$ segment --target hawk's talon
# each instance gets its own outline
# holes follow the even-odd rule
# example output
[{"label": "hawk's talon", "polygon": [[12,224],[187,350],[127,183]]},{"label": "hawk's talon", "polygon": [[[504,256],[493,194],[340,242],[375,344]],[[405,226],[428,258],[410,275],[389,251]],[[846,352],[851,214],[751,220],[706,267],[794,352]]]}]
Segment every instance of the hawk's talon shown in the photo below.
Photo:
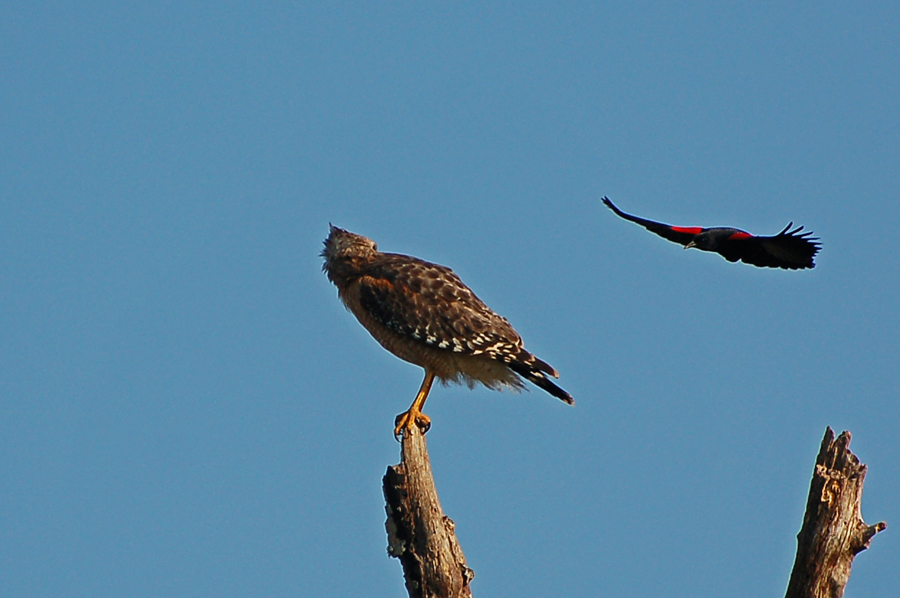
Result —
[{"label": "hawk's talon", "polygon": [[411,409],[399,415],[395,418],[395,425],[394,434],[396,438],[400,438],[404,430],[411,430],[413,425],[419,426],[423,434],[427,432],[431,426],[430,418],[422,412]]}]

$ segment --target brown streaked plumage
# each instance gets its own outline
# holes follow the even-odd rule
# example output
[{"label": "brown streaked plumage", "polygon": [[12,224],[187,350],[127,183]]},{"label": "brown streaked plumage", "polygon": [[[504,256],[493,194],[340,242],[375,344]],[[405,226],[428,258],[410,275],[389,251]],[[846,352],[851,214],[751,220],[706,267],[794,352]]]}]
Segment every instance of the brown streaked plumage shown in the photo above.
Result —
[{"label": "brown streaked plumage", "polygon": [[379,252],[375,243],[367,238],[332,226],[321,255],[325,260],[323,268],[347,308],[383,347],[398,357],[425,369],[425,378],[410,409],[397,417],[395,436],[417,423],[427,429],[431,422],[421,411],[435,377],[443,383],[464,383],[471,388],[480,383],[491,389],[511,388],[517,390],[524,388],[521,376],[568,404],[574,403],[571,395],[554,384],[547,376],[558,377],[556,370],[524,349],[521,338],[506,319],[492,311],[449,268],[406,255]]}]

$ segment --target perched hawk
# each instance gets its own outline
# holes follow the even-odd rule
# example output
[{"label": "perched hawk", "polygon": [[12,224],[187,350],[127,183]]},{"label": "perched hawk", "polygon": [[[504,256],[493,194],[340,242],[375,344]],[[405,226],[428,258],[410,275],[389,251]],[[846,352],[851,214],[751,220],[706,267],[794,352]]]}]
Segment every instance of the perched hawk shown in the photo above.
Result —
[{"label": "perched hawk", "polygon": [[717,252],[730,262],[740,261],[759,267],[767,267],[787,269],[815,268],[814,257],[821,247],[818,238],[812,237],[812,232],[803,232],[803,226],[790,230],[794,223],[789,224],[781,232],[773,236],[756,236],[736,228],[720,227],[705,228],[699,227],[679,227],[648,220],[622,212],[606,197],[602,197],[604,204],[620,217],[640,225],[652,232],[668,240],[684,245],[685,249],[693,247],[706,251]]},{"label": "perched hawk", "polygon": [[409,410],[396,417],[394,434],[399,435],[416,424],[428,429],[431,421],[421,411],[435,377],[444,383],[465,383],[471,388],[480,383],[491,389],[524,389],[521,376],[568,404],[574,403],[571,395],[554,384],[547,376],[558,377],[557,370],[524,349],[522,340],[507,320],[491,310],[449,268],[404,255],[379,252],[375,243],[367,238],[332,226],[321,255],[326,259],[322,269],[336,286],[342,302],[381,345],[399,358],[424,368],[425,378]]}]

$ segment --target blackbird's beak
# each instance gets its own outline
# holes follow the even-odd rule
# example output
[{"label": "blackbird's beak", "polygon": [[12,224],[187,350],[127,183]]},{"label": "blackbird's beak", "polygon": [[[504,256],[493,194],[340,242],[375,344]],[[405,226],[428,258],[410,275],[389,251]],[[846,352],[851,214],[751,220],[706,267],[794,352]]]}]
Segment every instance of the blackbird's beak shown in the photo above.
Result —
[{"label": "blackbird's beak", "polygon": [[695,242],[693,240],[691,241],[682,248],[684,249],[688,249],[696,246]]}]

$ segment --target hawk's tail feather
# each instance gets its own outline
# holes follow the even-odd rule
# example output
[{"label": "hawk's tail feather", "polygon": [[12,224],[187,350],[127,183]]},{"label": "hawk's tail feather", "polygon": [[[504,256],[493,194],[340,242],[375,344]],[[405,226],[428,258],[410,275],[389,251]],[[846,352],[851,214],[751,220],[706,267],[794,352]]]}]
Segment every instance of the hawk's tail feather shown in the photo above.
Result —
[{"label": "hawk's tail feather", "polygon": [[555,375],[556,373],[554,369],[544,362],[535,358],[536,363],[528,363],[518,362],[510,363],[509,366],[512,370],[555,397],[570,405],[574,405],[574,400],[571,394],[570,394],[551,381],[544,372],[544,368],[538,368],[538,364],[545,366],[550,370],[548,373]]},{"label": "hawk's tail feather", "polygon": [[559,373],[549,364],[540,359],[533,355],[531,355],[529,360],[527,360],[527,364],[532,368],[536,369],[549,375],[555,378],[559,378]]}]

